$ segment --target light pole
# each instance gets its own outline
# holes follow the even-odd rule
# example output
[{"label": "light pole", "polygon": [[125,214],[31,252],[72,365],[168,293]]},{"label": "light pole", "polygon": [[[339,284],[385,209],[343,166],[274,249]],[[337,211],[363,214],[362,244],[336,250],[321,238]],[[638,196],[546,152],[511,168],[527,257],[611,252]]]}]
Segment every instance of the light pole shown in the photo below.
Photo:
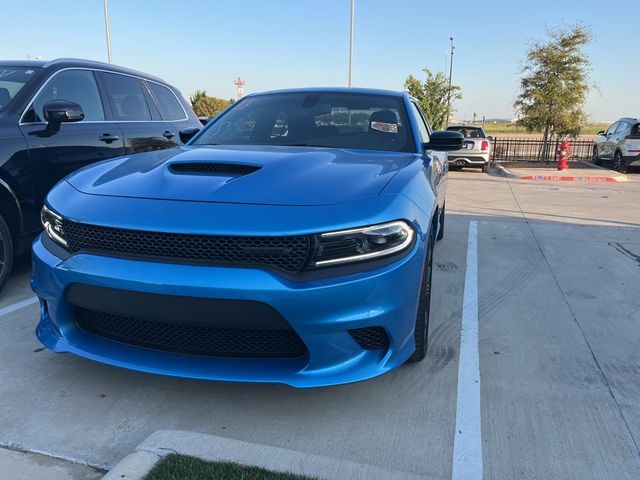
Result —
[{"label": "light pole", "polygon": [[450,36],[451,48],[450,54],[451,56],[449,67],[449,74],[448,91],[447,108],[446,123],[445,128],[447,124],[448,126],[449,121],[451,102],[451,97],[452,75],[452,70],[454,54],[454,38]]},{"label": "light pole", "polygon": [[351,10],[350,23],[349,56],[349,61],[348,82],[348,86],[351,87],[352,85],[352,74],[353,52],[353,46],[354,26],[355,4],[355,0],[351,0]]},{"label": "light pole", "polygon": [[112,63],[111,45],[110,40],[110,29],[109,25],[108,4],[108,0],[104,0],[104,13],[105,21],[106,39],[108,62],[108,63]]}]

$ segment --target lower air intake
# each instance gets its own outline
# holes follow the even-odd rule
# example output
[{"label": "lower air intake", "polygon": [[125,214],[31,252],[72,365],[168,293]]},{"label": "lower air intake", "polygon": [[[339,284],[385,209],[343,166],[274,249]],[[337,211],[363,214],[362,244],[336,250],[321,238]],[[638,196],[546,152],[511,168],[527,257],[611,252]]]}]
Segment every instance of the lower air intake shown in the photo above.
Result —
[{"label": "lower air intake", "polygon": [[385,330],[381,327],[365,327],[367,328],[353,329],[348,331],[351,336],[363,349],[370,350],[378,350],[387,349],[389,346],[389,338]]},{"label": "lower air intake", "polygon": [[307,352],[307,348],[293,329],[279,330],[255,329],[213,328],[203,326],[181,325],[143,320],[91,310],[76,306],[74,310],[75,320],[79,328],[91,334],[127,344],[165,351],[207,356],[255,358],[290,358],[304,356]]}]

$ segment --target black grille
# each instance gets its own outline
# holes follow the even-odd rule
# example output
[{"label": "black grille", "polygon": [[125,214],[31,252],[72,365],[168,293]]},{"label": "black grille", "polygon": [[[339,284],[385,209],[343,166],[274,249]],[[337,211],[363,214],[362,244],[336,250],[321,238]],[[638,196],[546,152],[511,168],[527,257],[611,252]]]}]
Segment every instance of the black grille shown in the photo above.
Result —
[{"label": "black grille", "polygon": [[389,345],[389,338],[385,331],[382,327],[365,327],[367,328],[353,329],[348,331],[354,340],[364,349],[370,350],[387,349]]},{"label": "black grille", "polygon": [[288,358],[299,357],[307,353],[306,347],[298,335],[291,328],[284,330],[213,328],[202,326],[178,325],[131,318],[119,315],[104,313],[75,306],[74,311],[76,324],[81,329],[95,335],[124,343],[158,350],[209,356],[256,358]]},{"label": "black grille", "polygon": [[78,223],[65,220],[63,226],[71,253],[82,251],[155,259],[212,264],[247,265],[269,266],[292,272],[300,272],[304,267],[311,246],[308,236],[272,237],[249,237],[182,234],[142,231],[114,228]]},{"label": "black grille", "polygon": [[205,174],[214,175],[231,175],[238,176],[250,174],[262,168],[254,165],[240,164],[214,163],[208,162],[193,162],[191,163],[175,163],[170,166],[170,168],[173,172],[180,173]]}]

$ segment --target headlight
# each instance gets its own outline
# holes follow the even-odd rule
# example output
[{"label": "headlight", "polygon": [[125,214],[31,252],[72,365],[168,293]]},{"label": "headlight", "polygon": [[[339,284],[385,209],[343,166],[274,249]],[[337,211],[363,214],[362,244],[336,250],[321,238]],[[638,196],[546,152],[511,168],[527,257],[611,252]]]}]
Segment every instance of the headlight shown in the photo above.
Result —
[{"label": "headlight", "polygon": [[412,245],[415,235],[414,229],[406,222],[401,220],[367,227],[331,232],[315,236],[315,248],[313,257],[311,261],[311,266],[319,267],[375,259],[400,252],[408,248]]},{"label": "headlight", "polygon": [[45,205],[41,211],[41,222],[45,231],[50,238],[57,243],[65,248],[68,247],[63,228],[63,221],[61,217],[46,207]]}]

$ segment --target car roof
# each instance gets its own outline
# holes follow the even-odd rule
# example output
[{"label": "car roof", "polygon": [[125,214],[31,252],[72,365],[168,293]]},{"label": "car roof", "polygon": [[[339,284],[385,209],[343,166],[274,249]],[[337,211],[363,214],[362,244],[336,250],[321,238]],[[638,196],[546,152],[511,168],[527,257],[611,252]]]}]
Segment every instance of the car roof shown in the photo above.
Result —
[{"label": "car roof", "polygon": [[36,68],[53,68],[57,69],[71,67],[84,67],[105,70],[132,75],[145,78],[159,82],[166,83],[161,79],[152,75],[132,69],[102,62],[91,60],[72,58],[59,58],[52,60],[32,60],[0,61],[0,67],[13,67]]},{"label": "car roof", "polygon": [[621,118],[617,121],[625,121],[634,123],[639,122],[640,122],[640,119],[638,118],[628,117],[625,117]]},{"label": "car roof", "polygon": [[406,92],[391,90],[369,88],[353,87],[309,87],[305,88],[296,88],[284,89],[261,92],[253,93],[246,96],[264,95],[290,93],[351,93],[362,94],[379,95],[399,97],[408,96]]}]

